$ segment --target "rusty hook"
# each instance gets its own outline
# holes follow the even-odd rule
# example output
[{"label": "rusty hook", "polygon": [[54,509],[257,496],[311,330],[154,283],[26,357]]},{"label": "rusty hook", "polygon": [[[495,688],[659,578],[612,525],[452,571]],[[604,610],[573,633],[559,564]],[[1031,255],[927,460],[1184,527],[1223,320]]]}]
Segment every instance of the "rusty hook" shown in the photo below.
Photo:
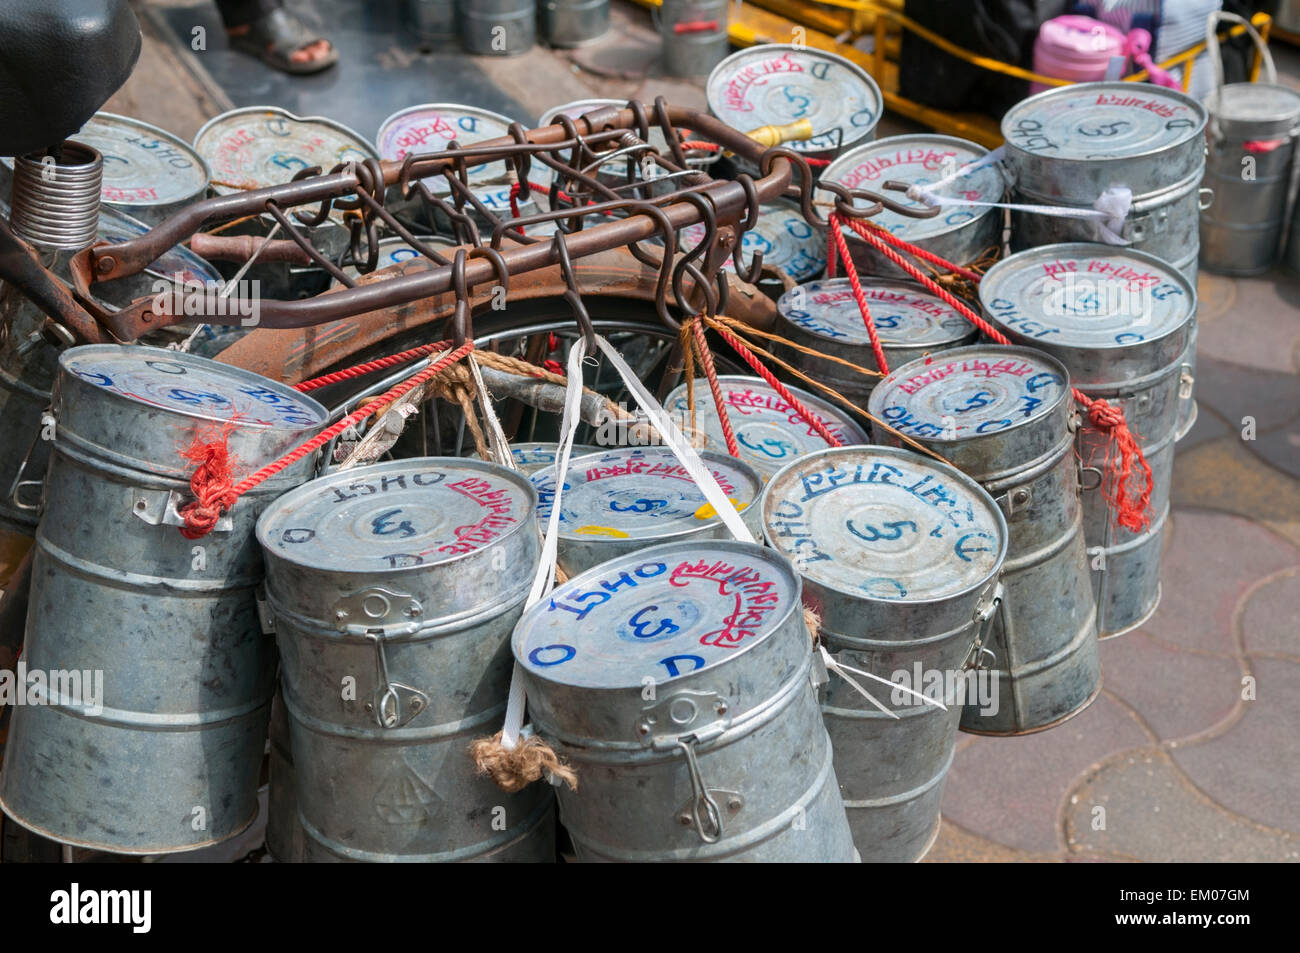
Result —
[{"label": "rusty hook", "polygon": [[462,248],[457,250],[452,263],[452,272],[453,288],[456,298],[455,308],[451,321],[453,348],[459,348],[472,339],[472,319],[465,273],[466,251]]},{"label": "rusty hook", "polygon": [[[518,197],[520,202],[527,200],[530,195],[529,175],[531,170],[531,154],[525,151],[521,151],[508,156],[506,161],[515,174],[519,186]],[[510,136],[520,145],[528,144],[526,131],[520,122],[516,121],[508,125],[507,130]]]},{"label": "rusty hook", "polygon": [[641,248],[639,242],[628,242],[627,249],[642,264],[655,265],[658,269],[655,293],[655,308],[662,322],[674,332],[681,326],[669,313],[667,301],[667,292],[672,273],[677,246],[677,235],[665,212],[657,206],[647,201],[629,202],[628,211],[632,214],[641,214],[649,216],[656,222],[663,237],[663,255],[657,262],[651,254]]},{"label": "rusty hook", "polygon": [[568,304],[584,337],[588,354],[596,354],[597,348],[594,328],[580,293],[564,237],[561,233],[557,232],[552,237],[552,246],[560,265],[563,278],[567,287],[562,297]]},{"label": "rusty hook", "polygon": [[746,214],[744,220],[737,224],[735,244],[732,250],[732,257],[738,277],[749,284],[756,284],[761,278],[764,258],[762,250],[756,250],[748,268],[742,265],[742,256],[743,240],[746,233],[756,226],[759,216],[759,196],[752,177],[745,173],[739,173],[735,179],[746,194]]},{"label": "rusty hook", "polygon": [[[334,198],[326,197],[321,202],[319,210],[313,215],[307,215],[295,209],[294,216],[297,221],[306,227],[314,227],[323,223],[327,218],[333,206]],[[322,170],[320,166],[314,166],[297,171],[290,181],[298,181],[321,174]],[[332,171],[337,171],[342,167],[337,167]]]},{"label": "rusty hook", "polygon": [[468,259],[481,258],[489,260],[493,266],[502,295],[509,295],[510,277],[508,267],[503,256],[494,248],[480,245],[471,249],[468,254]]},{"label": "rusty hook", "polygon": [[[800,210],[802,215],[809,224],[824,228],[829,223],[817,213],[813,204],[814,178],[809,165],[803,156],[791,149],[781,146],[774,146],[764,151],[760,158],[759,167],[761,176],[765,177],[770,174],[772,165],[777,158],[784,158],[797,170],[799,179],[798,186]],[[820,182],[817,187],[822,187]]]}]

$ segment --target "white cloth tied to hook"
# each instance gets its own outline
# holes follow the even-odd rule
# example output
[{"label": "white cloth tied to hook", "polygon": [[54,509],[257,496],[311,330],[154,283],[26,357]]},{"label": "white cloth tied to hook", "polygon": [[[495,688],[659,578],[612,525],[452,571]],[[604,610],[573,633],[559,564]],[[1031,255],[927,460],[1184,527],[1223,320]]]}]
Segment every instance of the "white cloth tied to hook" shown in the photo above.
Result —
[{"label": "white cloth tied to hook", "polygon": [[946,187],[958,179],[1001,161],[1005,153],[1005,146],[1001,146],[934,183],[912,185],[906,192],[907,198],[930,207],[954,206],[996,208],[1061,217],[1093,220],[1097,222],[1099,238],[1106,244],[1124,246],[1132,243],[1120,235],[1132,206],[1132,190],[1123,186],[1113,186],[1105,190],[1089,208],[1016,203],[988,202],[938,194]]}]

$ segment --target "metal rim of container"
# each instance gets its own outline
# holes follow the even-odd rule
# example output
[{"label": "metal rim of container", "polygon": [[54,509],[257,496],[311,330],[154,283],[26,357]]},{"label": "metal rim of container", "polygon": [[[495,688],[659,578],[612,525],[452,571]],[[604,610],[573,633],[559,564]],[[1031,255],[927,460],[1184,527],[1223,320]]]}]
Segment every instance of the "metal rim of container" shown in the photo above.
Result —
[{"label": "metal rim of container", "polygon": [[879,599],[861,590],[852,590],[809,576],[809,581],[821,588],[868,602],[903,607],[943,604],[980,591],[999,578],[1009,548],[1009,531],[1002,509],[985,489],[975,480],[956,468],[908,450],[871,444],[868,448],[830,448],[810,453],[786,465],[770,479],[759,501],[764,541],[776,552],[785,556],[769,532],[767,515],[769,499],[775,495],[777,485],[787,472],[795,472],[801,467],[814,466],[822,459],[850,451],[866,449],[873,454],[905,458],[909,461],[922,464],[936,470],[964,486],[985,503],[999,530],[999,549],[991,571],[978,581],[963,588],[934,597],[921,599]]}]

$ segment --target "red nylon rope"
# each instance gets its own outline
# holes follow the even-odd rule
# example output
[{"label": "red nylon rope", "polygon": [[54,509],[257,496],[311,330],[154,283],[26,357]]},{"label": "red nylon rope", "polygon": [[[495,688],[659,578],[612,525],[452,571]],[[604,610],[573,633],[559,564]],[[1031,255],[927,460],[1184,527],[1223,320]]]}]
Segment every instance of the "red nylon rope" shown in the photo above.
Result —
[{"label": "red nylon rope", "polygon": [[712,327],[742,358],[759,375],[832,447],[839,447],[843,445],[841,441],[831,433],[824,422],[800,401],[785,387],[744,343],[729,330],[716,324]]},{"label": "red nylon rope", "polygon": [[[1120,526],[1139,533],[1150,524],[1150,502],[1153,489],[1153,474],[1139,442],[1126,423],[1122,409],[1101,398],[1092,398],[1076,388],[1071,390],[1075,401],[1085,409],[1090,426],[1108,437],[1104,465],[1111,478],[1104,492]],[[1009,338],[973,312],[970,308],[880,240],[877,231],[856,220],[847,220],[850,227],[865,240],[956,310],[995,342],[1005,345],[1013,344]],[[1134,474],[1140,474],[1143,487],[1134,495],[1129,488],[1129,481]],[[832,227],[838,229],[839,217],[833,215]]]},{"label": "red nylon rope", "polygon": [[182,456],[199,464],[190,481],[195,500],[180,510],[186,524],[180,532],[188,539],[198,539],[212,531],[223,512],[232,507],[238,498],[266,480],[323,446],[336,436],[382,407],[429,380],[470,353],[474,347],[471,341],[444,355],[438,360],[390,389],[288,453],[232,486],[233,461],[229,456],[228,439],[238,420],[227,421],[216,436],[205,441],[198,437]]},{"label": "red nylon rope", "polygon": [[[740,458],[739,448],[721,391],[712,354],[705,339],[702,323],[697,319],[692,319],[691,324],[695,342],[715,404],[728,453],[734,457]],[[693,380],[688,386],[694,387]]]},{"label": "red nylon rope", "polygon": [[395,354],[333,372],[293,385],[294,389],[304,393],[326,385],[358,377],[385,368],[391,367],[444,348],[450,345],[449,339],[435,343],[423,345]]},{"label": "red nylon rope", "polygon": [[855,300],[859,307],[870,341],[871,346],[878,370],[883,374],[889,374],[889,369],[854,263],[851,258],[848,246],[840,225],[842,220],[838,213],[832,213],[829,219],[831,234],[835,249],[844,265],[846,274],[849,279]]}]

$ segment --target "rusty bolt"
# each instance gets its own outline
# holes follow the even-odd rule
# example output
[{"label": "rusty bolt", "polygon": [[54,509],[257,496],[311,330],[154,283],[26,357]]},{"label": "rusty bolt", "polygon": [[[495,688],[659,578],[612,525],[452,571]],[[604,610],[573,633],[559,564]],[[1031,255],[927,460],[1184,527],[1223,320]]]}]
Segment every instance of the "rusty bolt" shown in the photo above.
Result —
[{"label": "rusty bolt", "polygon": [[114,257],[110,255],[103,255],[96,258],[96,271],[102,274],[111,272],[116,267],[117,263]]}]

